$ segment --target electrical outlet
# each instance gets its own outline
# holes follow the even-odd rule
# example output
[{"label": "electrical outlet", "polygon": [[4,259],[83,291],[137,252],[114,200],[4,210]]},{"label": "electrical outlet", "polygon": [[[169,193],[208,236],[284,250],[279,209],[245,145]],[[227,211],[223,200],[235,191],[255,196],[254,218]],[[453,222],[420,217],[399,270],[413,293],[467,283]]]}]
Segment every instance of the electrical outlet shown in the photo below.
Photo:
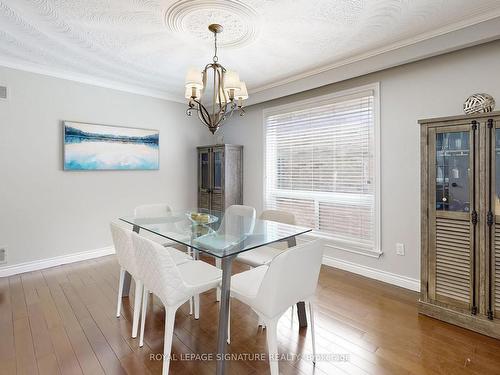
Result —
[{"label": "electrical outlet", "polygon": [[406,255],[405,254],[405,247],[403,243],[396,243],[396,254],[402,256]]},{"label": "electrical outlet", "polygon": [[0,246],[0,264],[8,263],[7,262],[7,248],[4,246]]}]

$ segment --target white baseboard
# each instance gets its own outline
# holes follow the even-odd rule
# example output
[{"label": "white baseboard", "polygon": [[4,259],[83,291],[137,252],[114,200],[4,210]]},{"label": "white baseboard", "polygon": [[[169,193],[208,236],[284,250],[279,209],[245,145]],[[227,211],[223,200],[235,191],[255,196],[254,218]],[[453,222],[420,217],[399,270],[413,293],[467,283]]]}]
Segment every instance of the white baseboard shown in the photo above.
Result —
[{"label": "white baseboard", "polygon": [[5,277],[27,272],[48,268],[60,265],[91,259],[113,254],[116,253],[113,246],[66,255],[45,259],[33,261],[2,267],[0,269],[0,277]]},{"label": "white baseboard", "polygon": [[[96,258],[113,254],[115,253],[114,247],[110,246],[104,248],[76,253],[45,259],[17,264],[0,268],[0,277],[6,277],[22,273],[53,267],[60,265]],[[329,256],[323,256],[323,264],[374,279],[398,286],[415,291],[420,291],[420,280],[407,277],[365,266],[350,262]]]},{"label": "white baseboard", "polygon": [[420,292],[420,280],[400,275],[361,265],[325,255],[323,258],[323,264],[367,277],[415,291]]}]

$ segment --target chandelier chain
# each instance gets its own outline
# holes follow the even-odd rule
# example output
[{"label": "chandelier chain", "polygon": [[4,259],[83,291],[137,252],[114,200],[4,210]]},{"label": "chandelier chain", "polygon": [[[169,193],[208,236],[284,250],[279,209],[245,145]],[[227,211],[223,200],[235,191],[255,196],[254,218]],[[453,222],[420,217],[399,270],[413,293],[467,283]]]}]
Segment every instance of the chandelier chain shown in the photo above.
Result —
[{"label": "chandelier chain", "polygon": [[217,33],[214,33],[214,50],[215,52],[213,58],[213,62],[216,63],[218,62],[217,49],[218,51],[217,44]]}]

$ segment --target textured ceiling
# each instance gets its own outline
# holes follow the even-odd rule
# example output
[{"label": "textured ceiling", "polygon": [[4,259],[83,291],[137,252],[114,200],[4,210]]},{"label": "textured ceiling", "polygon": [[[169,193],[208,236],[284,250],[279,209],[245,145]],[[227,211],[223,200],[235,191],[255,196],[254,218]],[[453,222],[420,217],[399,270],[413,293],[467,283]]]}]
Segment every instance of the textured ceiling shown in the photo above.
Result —
[{"label": "textured ceiling", "polygon": [[217,22],[225,26],[225,32],[221,36],[220,62],[227,67],[239,71],[241,79],[246,81],[251,93],[296,76],[392,45],[406,44],[468,25],[474,20],[484,20],[500,11],[500,0],[251,0],[245,1],[219,0],[0,0],[0,64],[55,73],[77,79],[117,83],[126,87],[139,87],[147,91],[182,100],[184,75],[189,66],[202,67],[211,60],[213,42],[206,28],[209,23]]}]

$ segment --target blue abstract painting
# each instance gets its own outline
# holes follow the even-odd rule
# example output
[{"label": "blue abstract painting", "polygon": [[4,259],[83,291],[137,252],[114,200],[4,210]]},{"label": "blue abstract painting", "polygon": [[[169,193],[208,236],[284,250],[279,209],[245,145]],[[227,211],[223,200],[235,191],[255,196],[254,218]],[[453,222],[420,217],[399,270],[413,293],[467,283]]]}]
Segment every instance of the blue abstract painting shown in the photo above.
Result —
[{"label": "blue abstract painting", "polygon": [[152,170],[159,169],[159,132],[154,130],[101,125],[64,121],[64,170]]}]

